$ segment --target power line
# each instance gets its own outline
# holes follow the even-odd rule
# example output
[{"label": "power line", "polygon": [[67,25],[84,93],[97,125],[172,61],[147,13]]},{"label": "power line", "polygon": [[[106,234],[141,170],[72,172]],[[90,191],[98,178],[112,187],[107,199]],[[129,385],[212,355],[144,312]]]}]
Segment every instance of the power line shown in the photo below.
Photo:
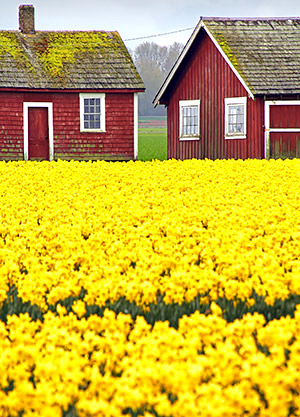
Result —
[{"label": "power line", "polygon": [[176,31],[169,32],[158,34],[152,35],[141,37],[126,39],[125,38],[124,42],[138,40],[150,38],[156,37],[163,36],[171,34],[173,34],[190,30],[194,29],[194,27],[190,27],[192,28],[181,29]]},{"label": "power line", "polygon": [[[191,28],[187,28],[174,31],[151,35],[146,36],[127,39],[123,40],[123,42],[125,42],[139,40],[163,36],[182,32],[192,30],[195,28],[193,27],[189,27]],[[99,44],[94,42],[90,42],[86,41],[88,42],[76,43],[70,43],[72,44],[66,43],[59,43],[55,45],[56,48],[61,47],[67,47],[65,46],[72,48],[77,46],[81,46],[86,44],[88,46],[98,46]],[[20,48],[20,45],[13,45],[9,44],[10,49],[11,48]],[[0,42],[0,48],[2,44],[7,44],[8,46],[8,42]]]}]

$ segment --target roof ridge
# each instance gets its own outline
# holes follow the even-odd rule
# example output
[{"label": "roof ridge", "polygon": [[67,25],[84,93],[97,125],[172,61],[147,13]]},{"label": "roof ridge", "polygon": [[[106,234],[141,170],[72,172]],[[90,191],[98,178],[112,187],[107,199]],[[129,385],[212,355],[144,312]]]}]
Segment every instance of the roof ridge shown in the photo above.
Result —
[{"label": "roof ridge", "polygon": [[37,34],[41,34],[46,33],[44,34],[51,33],[90,33],[110,33],[119,34],[118,30],[91,30],[36,30],[34,34],[24,34],[19,31],[20,30],[10,29],[0,29],[1,34],[2,33],[7,33],[20,34],[24,36],[28,35],[32,35],[34,36]]},{"label": "roof ridge", "polygon": [[17,31],[12,32],[0,31],[0,61],[1,65],[0,78],[0,88],[20,87],[29,88],[80,88],[89,89],[93,88],[112,89],[124,89],[130,88],[144,89],[144,86],[124,43],[117,31],[37,31],[33,34],[24,34]]},{"label": "roof ridge", "polygon": [[210,16],[206,17],[201,15],[200,20],[206,21],[208,20],[223,21],[221,20],[231,21],[266,21],[283,20],[281,21],[287,20],[285,21],[292,20],[300,20],[300,16],[288,17],[239,17],[214,17]]},{"label": "roof ridge", "polygon": [[204,34],[208,36],[210,40],[216,47],[250,96],[265,94],[300,94],[300,74],[298,70],[300,63],[300,17],[207,17],[201,16],[200,20],[167,77],[153,100],[154,105],[163,104],[168,90],[177,72],[190,51],[194,52],[191,47],[206,38]]}]

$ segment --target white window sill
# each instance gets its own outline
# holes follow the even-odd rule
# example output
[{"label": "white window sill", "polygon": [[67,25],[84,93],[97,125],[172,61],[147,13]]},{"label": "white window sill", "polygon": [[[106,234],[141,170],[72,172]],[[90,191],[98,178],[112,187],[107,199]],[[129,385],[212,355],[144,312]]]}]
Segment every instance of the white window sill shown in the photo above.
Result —
[{"label": "white window sill", "polygon": [[198,136],[182,136],[184,137],[179,137],[180,142],[181,141],[194,140],[200,140],[200,137]]},{"label": "white window sill", "polygon": [[107,131],[100,129],[81,129],[80,132],[89,133],[97,133],[97,132],[101,133],[105,133]]},{"label": "white window sill", "polygon": [[239,136],[235,135],[231,136],[227,135],[229,136],[225,136],[225,139],[245,139],[248,137],[245,135],[241,135]]}]

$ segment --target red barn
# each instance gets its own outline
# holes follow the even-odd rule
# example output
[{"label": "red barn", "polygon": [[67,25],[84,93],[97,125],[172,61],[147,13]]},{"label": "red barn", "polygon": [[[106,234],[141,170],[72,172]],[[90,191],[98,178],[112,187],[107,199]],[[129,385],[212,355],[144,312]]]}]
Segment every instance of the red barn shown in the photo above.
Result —
[{"label": "red barn", "polygon": [[34,9],[32,5],[24,5],[19,7],[19,17],[20,31],[0,31],[0,160],[32,159],[36,160],[73,159],[94,160],[98,159],[117,160],[137,159],[138,129],[138,93],[144,91],[144,85],[118,32],[91,31],[85,32],[57,32],[35,31],[34,18]]},{"label": "red barn", "polygon": [[154,105],[162,104],[167,106],[168,130],[168,158],[184,159],[193,158],[207,158],[211,159],[228,158],[291,158],[300,157],[300,18],[249,19],[201,18],[198,24],[174,66],[154,99]]}]

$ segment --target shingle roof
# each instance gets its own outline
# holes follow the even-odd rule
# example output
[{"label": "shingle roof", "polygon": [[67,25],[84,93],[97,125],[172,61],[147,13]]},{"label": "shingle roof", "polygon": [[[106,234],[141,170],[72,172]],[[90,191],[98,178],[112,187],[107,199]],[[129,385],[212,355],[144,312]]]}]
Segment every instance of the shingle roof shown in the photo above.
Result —
[{"label": "shingle roof", "polygon": [[213,36],[254,95],[257,94],[296,94],[300,93],[300,18],[256,19],[241,19],[203,18],[203,22],[210,33]]},{"label": "shingle roof", "polygon": [[16,31],[0,31],[0,88],[83,89],[144,89],[144,85],[121,38],[117,32],[92,31],[86,32],[38,32],[26,35]]},{"label": "shingle roof", "polygon": [[257,95],[300,94],[300,18],[242,18],[201,18],[194,31],[178,59],[153,101],[154,106],[160,103],[173,77],[184,60],[187,53],[192,47],[195,40],[202,31],[206,31],[233,69],[251,96]]}]

